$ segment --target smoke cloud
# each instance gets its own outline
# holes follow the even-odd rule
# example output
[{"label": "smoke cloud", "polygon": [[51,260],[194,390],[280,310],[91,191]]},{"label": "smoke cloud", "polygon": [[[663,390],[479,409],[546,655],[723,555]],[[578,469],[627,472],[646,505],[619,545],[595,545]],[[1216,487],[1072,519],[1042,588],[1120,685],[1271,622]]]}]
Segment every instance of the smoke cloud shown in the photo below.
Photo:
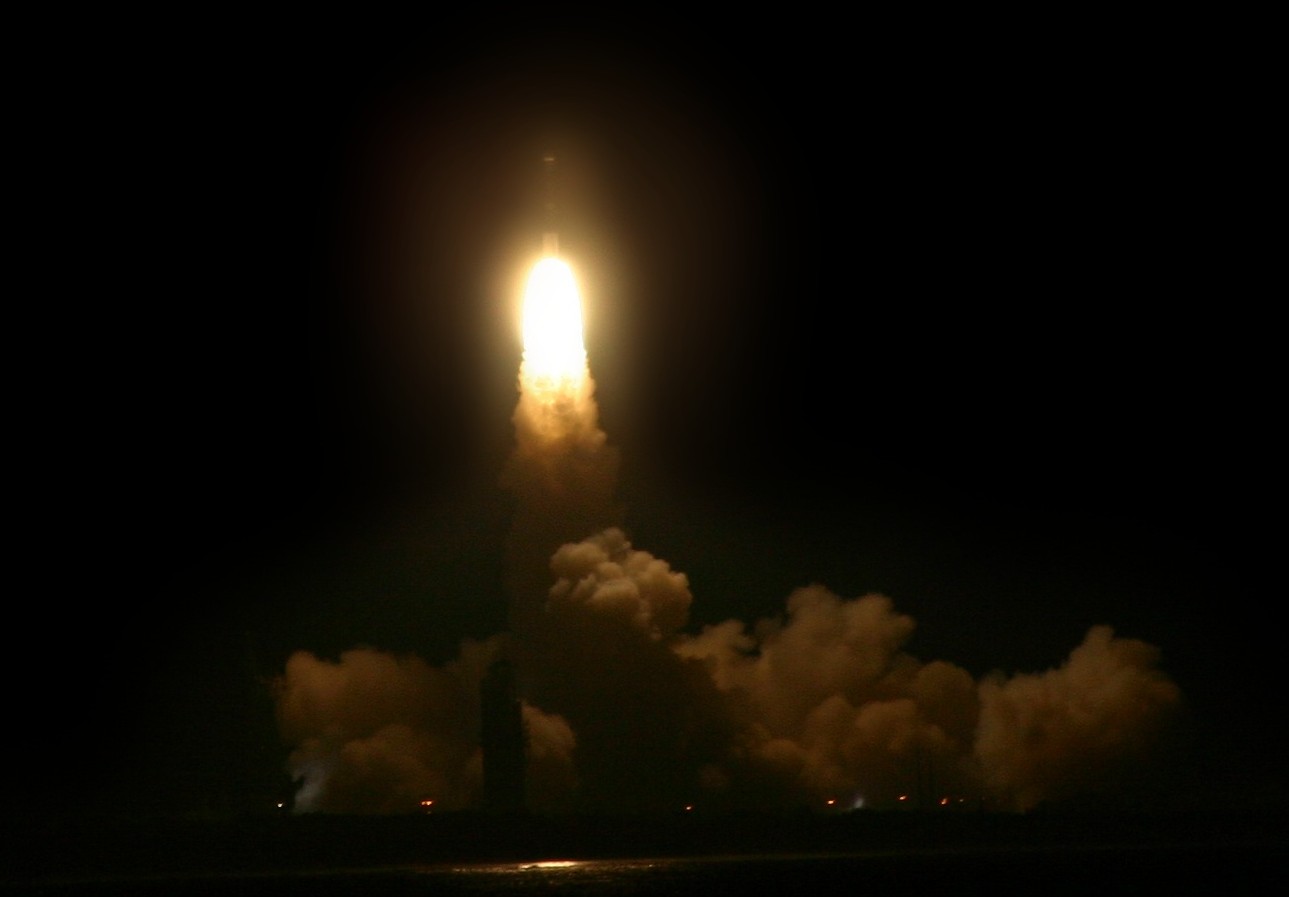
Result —
[{"label": "smoke cloud", "polygon": [[845,598],[816,582],[789,594],[781,614],[749,623],[732,619],[691,631],[693,597],[686,574],[630,542],[614,497],[619,455],[599,426],[589,371],[572,388],[552,389],[533,384],[521,368],[514,449],[499,482],[516,500],[507,550],[511,629],[482,641],[463,640],[457,659],[441,667],[359,646],[330,661],[300,651],[290,657],[273,687],[299,812],[410,813],[425,799],[444,809],[478,807],[481,793],[480,684],[490,662],[505,655],[516,666],[527,738],[527,807],[536,812],[571,810],[668,811],[691,805],[707,808],[965,806],[1024,812],[1049,804],[1156,799],[1170,785],[1160,759],[1177,733],[1184,703],[1179,689],[1159,667],[1159,649],[1097,625],[1060,665],[1042,672],[982,677],[944,660],[924,661],[905,651],[917,624],[882,593]]}]

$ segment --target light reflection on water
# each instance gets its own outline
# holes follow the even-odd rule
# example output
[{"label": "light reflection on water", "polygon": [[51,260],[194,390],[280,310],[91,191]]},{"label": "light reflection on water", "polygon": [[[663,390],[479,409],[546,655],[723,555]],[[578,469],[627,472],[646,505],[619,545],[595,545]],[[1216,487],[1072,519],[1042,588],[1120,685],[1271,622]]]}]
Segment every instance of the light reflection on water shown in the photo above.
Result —
[{"label": "light reflection on water", "polygon": [[[1271,854],[1264,848],[1196,850],[1179,845],[1148,848],[977,849],[829,855],[744,855],[638,859],[568,859],[444,864],[301,872],[68,882],[21,892],[51,897],[95,897],[128,893],[133,897],[462,897],[552,894],[584,897],[666,895],[670,897],[769,894],[852,897],[858,893],[895,897],[985,893],[993,897],[1112,897],[1150,893],[1178,895],[1226,893],[1255,894],[1284,892],[1251,885],[1264,883]],[[1283,880],[1283,851],[1275,850],[1274,857],[1279,880]]]},{"label": "light reflection on water", "polygon": [[468,893],[549,893],[555,891],[569,893],[639,893],[657,886],[659,881],[675,877],[687,862],[683,860],[659,859],[596,859],[592,860],[552,859],[539,861],[471,864],[446,867],[428,867],[418,871],[438,884],[449,885],[453,891]]},{"label": "light reflection on water", "polygon": [[1113,848],[980,849],[875,852],[826,855],[742,855],[639,859],[571,859],[426,867],[416,874],[428,897],[489,894],[510,895],[553,894],[693,897],[711,897],[718,894],[853,895],[861,891],[886,897],[926,897],[933,894],[987,893],[994,897],[1083,897],[1094,892],[1103,897],[1149,892],[1183,894],[1214,892],[1206,886],[1231,877],[1253,879],[1264,858],[1259,852],[1230,856],[1172,846],[1141,849]]},{"label": "light reflection on water", "polygon": [[572,874],[580,874],[590,871],[609,869],[628,871],[633,868],[649,868],[663,861],[630,859],[624,860],[567,860],[553,860],[459,865],[448,868],[426,867],[424,871],[431,874],[449,871],[453,874],[462,875],[511,875],[560,871]]}]

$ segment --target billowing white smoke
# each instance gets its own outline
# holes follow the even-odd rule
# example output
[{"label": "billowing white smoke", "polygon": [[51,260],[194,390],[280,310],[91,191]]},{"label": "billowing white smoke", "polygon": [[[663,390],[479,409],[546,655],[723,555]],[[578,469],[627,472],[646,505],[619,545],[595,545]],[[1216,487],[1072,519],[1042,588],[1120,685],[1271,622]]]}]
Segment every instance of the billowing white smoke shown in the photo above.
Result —
[{"label": "billowing white smoke", "polygon": [[[481,757],[479,745],[479,688],[484,671],[502,646],[498,637],[483,642],[463,641],[459,661],[437,669],[413,656],[398,657],[365,647],[345,651],[335,663],[302,651],[292,654],[275,685],[280,730],[291,749],[287,768],[300,785],[295,802],[296,810],[344,813],[405,813],[417,808],[422,800],[433,800],[436,808],[461,809],[477,805],[481,784]],[[538,795],[547,793],[554,782],[557,797],[575,784],[571,757],[575,739],[567,724],[528,705],[523,708],[533,767],[538,771]]]},{"label": "billowing white smoke", "polygon": [[558,549],[551,560],[551,569],[557,579],[550,591],[546,610],[555,619],[581,614],[589,619],[604,620],[606,626],[617,626],[655,641],[674,634],[686,624],[692,597],[685,575],[671,570],[668,564],[646,552],[633,549],[621,529],[611,528],[582,542],[565,544]]},{"label": "billowing white smoke", "polygon": [[960,795],[968,790],[965,764],[978,711],[974,682],[966,671],[944,662],[924,664],[900,650],[914,632],[914,620],[896,613],[889,598],[876,594],[846,601],[818,584],[797,590],[788,600],[786,618],[761,620],[750,633],[736,620],[709,627],[676,647],[683,656],[704,659],[719,689],[745,703],[751,721],[743,736],[750,759],[800,787],[820,802],[831,798],[868,805],[897,804],[901,795],[916,796],[933,771],[939,788]]},{"label": "billowing white smoke", "polygon": [[[525,646],[530,805],[535,810],[586,808],[668,809],[688,803],[737,808],[793,801],[822,807],[827,799],[873,807],[940,801],[1024,812],[1046,803],[1139,794],[1182,703],[1178,688],[1159,668],[1156,648],[1095,626],[1062,666],[1040,674],[990,675],[977,682],[965,670],[945,661],[922,662],[903,650],[916,625],[885,596],[873,594],[847,600],[816,584],[792,593],[783,616],[747,626],[735,619],[685,634],[691,597],[686,577],[650,554],[633,548],[622,531],[614,527],[556,550],[540,644]],[[474,806],[479,792],[478,687],[483,671],[503,641],[463,642],[461,659],[443,668],[358,648],[331,663],[297,652],[279,683],[279,709],[293,773],[301,778],[300,808],[348,812],[405,812],[426,796],[445,808]]]},{"label": "billowing white smoke", "polygon": [[1169,784],[1158,762],[1170,730],[1177,722],[1182,696],[1178,687],[1156,667],[1161,653],[1155,647],[1137,640],[1116,638],[1109,626],[1094,626],[1062,667],[1040,675],[988,676],[979,686],[981,712],[974,750],[986,790],[1022,812],[1052,800],[1074,802],[1096,799],[1149,797]]}]

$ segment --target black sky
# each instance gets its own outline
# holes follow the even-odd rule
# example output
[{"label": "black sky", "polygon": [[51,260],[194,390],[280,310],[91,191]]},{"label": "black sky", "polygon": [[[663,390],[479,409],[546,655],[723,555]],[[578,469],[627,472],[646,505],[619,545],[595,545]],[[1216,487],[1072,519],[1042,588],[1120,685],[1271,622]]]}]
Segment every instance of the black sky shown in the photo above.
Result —
[{"label": "black sky", "polygon": [[485,637],[505,625],[500,556],[508,508],[495,480],[509,448],[519,349],[508,298],[540,236],[541,153],[560,154],[561,246],[584,278],[588,348],[603,428],[623,453],[626,526],[635,543],[691,576],[695,623],[777,614],[790,589],[816,581],[849,598],[880,590],[920,624],[909,651],[982,673],[1055,667],[1095,623],[1155,644],[1195,710],[1214,793],[1283,783],[1276,756],[1275,593],[1257,576],[1274,544],[1264,520],[1279,517],[1270,429],[1278,410],[1253,272],[1266,239],[1241,221],[1238,149],[1249,133],[1242,107],[1217,87],[1202,54],[1171,51],[1146,36],[961,43],[915,30],[669,37],[658,27],[451,32],[410,26],[287,28],[223,24],[99,58],[46,107],[33,226],[49,249],[38,301],[51,309],[34,378],[56,392],[33,429],[39,498],[23,527],[41,550],[25,593],[23,718],[32,794],[101,805],[244,807],[286,784],[263,681],[297,647],[328,654],[361,643],[442,660],[463,636]]}]

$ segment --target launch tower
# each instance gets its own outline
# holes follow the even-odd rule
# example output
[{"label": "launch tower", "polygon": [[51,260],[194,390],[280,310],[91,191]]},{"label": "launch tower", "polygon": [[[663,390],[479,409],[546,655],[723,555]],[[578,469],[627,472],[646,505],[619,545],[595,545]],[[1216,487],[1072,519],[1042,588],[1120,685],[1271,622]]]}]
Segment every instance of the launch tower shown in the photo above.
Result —
[{"label": "launch tower", "polygon": [[506,813],[522,812],[525,804],[526,741],[522,717],[522,706],[517,694],[514,666],[505,658],[499,658],[489,667],[481,685],[481,733],[484,809],[491,812]]}]

